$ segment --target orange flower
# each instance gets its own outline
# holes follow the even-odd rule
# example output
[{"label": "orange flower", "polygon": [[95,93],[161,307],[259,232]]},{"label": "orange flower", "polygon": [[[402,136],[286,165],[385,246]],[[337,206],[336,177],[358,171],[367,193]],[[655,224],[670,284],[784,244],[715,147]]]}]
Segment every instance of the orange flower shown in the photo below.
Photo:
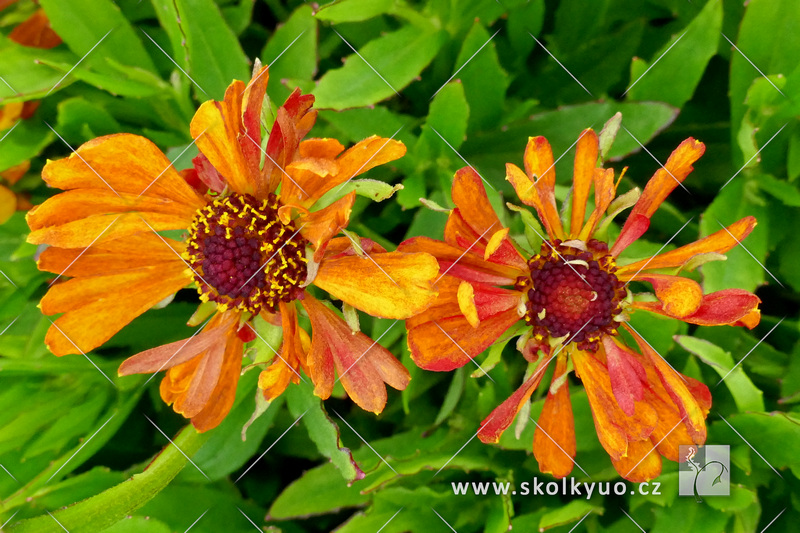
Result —
[{"label": "orange flower", "polygon": [[[202,300],[216,304],[216,313],[201,332],[192,338],[142,352],[124,361],[119,370],[121,375],[168,370],[161,386],[161,397],[202,431],[215,427],[230,410],[241,369],[243,343],[256,337],[248,322],[257,315],[283,329],[283,345],[258,382],[268,400],[276,397],[305,370],[316,385],[315,392],[324,399],[330,395],[336,370],[348,394],[363,408],[378,413],[386,402],[385,383],[402,390],[410,380],[407,370],[384,349],[359,332],[352,332],[342,319],[307,291],[310,283],[343,302],[375,316],[404,319],[427,308],[435,296],[430,285],[439,267],[428,254],[389,252],[367,239],[334,238],[348,223],[356,192],[335,194],[335,190],[360,173],[403,156],[406,147],[399,142],[372,136],[347,150],[335,139],[303,139],[316,120],[312,97],[296,90],[278,110],[266,146],[262,150],[261,115],[268,75],[266,68],[257,72],[248,86],[237,80],[228,87],[224,100],[202,103],[190,126],[200,152],[192,168],[179,173],[152,142],[136,135],[116,134],[89,141],[70,157],[46,164],[42,176],[49,185],[65,190],[29,212],[30,242],[51,245],[40,256],[39,268],[73,277],[52,287],[40,304],[45,314],[63,313],[46,334],[47,346],[57,355],[86,352],[99,346],[136,317],[188,284],[195,284]],[[313,340],[297,325],[298,303],[307,311],[313,330]],[[157,232],[189,228],[182,241],[162,236]],[[327,206],[314,210],[318,200],[329,191]]]},{"label": "orange flower", "polygon": [[[749,216],[704,239],[646,260],[617,264],[620,253],[646,231],[653,213],[672,190],[692,171],[692,165],[704,151],[704,144],[690,138],[683,142],[650,180],[628,216],[620,234],[611,247],[595,238],[632,195],[617,198],[614,171],[597,166],[599,150],[598,136],[589,128],[578,139],[568,224],[561,221],[555,200],[555,175],[552,148],[543,137],[530,138],[524,155],[525,171],[508,163],[507,176],[522,201],[536,210],[547,234],[539,253],[526,260],[517,249],[489,203],[481,178],[469,167],[457,171],[452,188],[453,208],[446,223],[444,242],[417,236],[398,247],[405,252],[430,252],[440,261],[439,297],[428,310],[407,321],[409,347],[414,361],[424,369],[444,371],[463,366],[490,346],[512,326],[524,320],[517,346],[530,364],[524,384],[484,420],[477,435],[484,442],[497,442],[537,387],[550,360],[557,360],[553,377],[535,433],[533,450],[541,470],[560,478],[572,472],[576,441],[567,377],[573,368],[586,389],[599,439],[620,475],[632,481],[650,480],[661,473],[661,456],[678,461],[678,444],[703,443],[706,437],[705,418],[712,403],[708,387],[675,371],[627,322],[630,313],[643,310],[701,325],[742,325],[752,328],[760,322],[759,299],[747,291],[731,289],[704,295],[696,281],[663,272],[695,266],[710,254],[723,254],[753,230],[757,221]],[[653,285],[654,297],[634,298],[626,285],[634,279]],[[620,327],[630,332],[640,351],[628,349],[618,334]],[[594,186],[594,207],[587,216],[587,201]]]}]

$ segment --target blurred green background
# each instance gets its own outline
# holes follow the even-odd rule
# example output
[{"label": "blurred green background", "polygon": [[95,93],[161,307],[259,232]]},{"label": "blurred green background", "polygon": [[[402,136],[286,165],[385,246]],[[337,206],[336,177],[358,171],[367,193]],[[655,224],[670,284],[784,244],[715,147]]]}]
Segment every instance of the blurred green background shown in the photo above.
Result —
[{"label": "blurred green background", "polygon": [[[598,129],[619,110],[624,122],[611,153],[614,168],[629,167],[619,191],[643,185],[682,140],[692,135],[708,146],[696,169],[654,217],[645,239],[630,250],[641,257],[690,242],[746,215],[756,215],[759,227],[727,259],[699,269],[705,292],[734,287],[755,291],[762,299],[763,321],[755,330],[697,327],[637,314],[632,323],[675,368],[708,384],[714,397],[707,443],[731,446],[731,496],[695,499],[677,496],[677,465],[664,461],[660,496],[633,494],[583,497],[453,494],[452,482],[521,482],[544,477],[531,454],[533,424],[518,423],[493,447],[474,439],[479,422],[519,384],[526,365],[510,344],[488,378],[471,376],[467,367],[452,373],[422,372],[409,361],[402,324],[362,317],[362,328],[407,363],[414,379],[403,393],[391,392],[387,410],[377,418],[338,396],[321,405],[304,386],[293,386],[250,426],[243,443],[241,429],[253,413],[256,372],[244,374],[234,410],[172,482],[163,487],[187,459],[167,452],[136,483],[120,484],[141,471],[186,423],[159,399],[157,379],[115,377],[120,360],[141,350],[187,337],[197,293],[185,289],[166,308],[149,311],[92,354],[56,359],[42,343],[49,321],[36,307],[52,276],[36,270],[22,210],[0,226],[0,528],[12,531],[204,532],[261,530],[294,532],[487,532],[551,530],[568,532],[789,531],[800,521],[800,364],[798,338],[800,162],[800,8],[791,0],[593,0],[429,0],[344,0],[327,5],[269,0],[18,0],[0,0],[0,107],[40,100],[36,113],[0,130],[0,172],[30,160],[30,171],[0,184],[36,205],[52,194],[39,178],[43,164],[100,135],[130,131],[155,141],[181,169],[191,165],[189,122],[199,102],[220,97],[232,79],[248,80],[255,57],[271,67],[268,94],[274,110],[296,86],[314,94],[321,114],[311,136],[331,136],[348,145],[374,133],[404,141],[408,156],[367,176],[405,186],[394,198],[376,205],[359,198],[349,229],[393,248],[409,235],[441,236],[446,215],[421,207],[421,196],[448,207],[452,173],[469,163],[496,189],[495,206],[517,201],[504,177],[506,161],[520,165],[528,136],[546,135],[558,158],[559,200],[567,194],[575,141],[586,126]],[[573,386],[579,466],[572,475],[580,480],[619,481],[597,438],[584,392]],[[17,44],[8,34],[41,6],[64,44],[48,50]],[[118,516],[112,504],[137,500],[146,505]],[[524,230],[517,214],[502,217],[519,236]],[[534,419],[542,407],[542,390],[531,400]],[[366,477],[357,481],[350,454]],[[58,509],[100,494],[68,511]]]}]

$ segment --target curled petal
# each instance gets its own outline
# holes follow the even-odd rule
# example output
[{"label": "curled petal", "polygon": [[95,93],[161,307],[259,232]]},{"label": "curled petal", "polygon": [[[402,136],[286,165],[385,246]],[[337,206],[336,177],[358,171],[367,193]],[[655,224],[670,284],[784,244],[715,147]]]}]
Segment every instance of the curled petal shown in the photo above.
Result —
[{"label": "curled petal", "polygon": [[544,227],[551,239],[564,238],[564,233],[560,217],[557,210],[554,199],[552,202],[547,201],[540,196],[538,183],[534,183],[531,179],[516,166],[510,163],[506,163],[506,178],[512,185],[521,201],[527,205],[535,208]]},{"label": "curled petal", "polygon": [[315,260],[320,261],[325,253],[326,243],[330,240],[349,224],[350,216],[355,200],[355,192],[351,192],[328,206],[315,212],[305,212],[300,215],[298,221],[303,237],[310,241],[315,250]]},{"label": "curled petal", "polygon": [[[744,326],[752,330],[760,321],[760,311],[758,307],[761,301],[756,295],[741,289],[727,289],[702,296],[702,301],[694,312],[686,316],[679,317],[682,321],[693,324],[708,326],[726,325],[739,326]],[[634,307],[667,316],[674,317],[664,307],[663,302],[634,302]]]},{"label": "curled petal", "polygon": [[654,288],[656,297],[661,301],[663,312],[670,316],[682,319],[696,312],[703,301],[703,292],[701,286],[693,280],[676,276],[653,274],[640,274],[637,278],[652,284]]}]

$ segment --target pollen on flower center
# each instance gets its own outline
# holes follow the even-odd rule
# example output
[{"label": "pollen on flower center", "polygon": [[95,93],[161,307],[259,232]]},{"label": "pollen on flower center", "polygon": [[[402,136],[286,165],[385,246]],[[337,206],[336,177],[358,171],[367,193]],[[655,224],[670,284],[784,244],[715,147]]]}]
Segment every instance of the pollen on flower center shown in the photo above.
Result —
[{"label": "pollen on flower center", "polygon": [[614,319],[622,311],[621,304],[626,294],[623,283],[615,276],[616,266],[606,244],[593,239],[585,244],[585,249],[565,244],[558,240],[543,243],[541,252],[529,260],[530,277],[520,277],[517,282],[517,288],[521,290],[527,289],[528,300],[526,304],[525,322],[533,326],[533,334],[539,340],[567,337],[567,342],[578,343],[579,349],[596,350],[600,337],[605,334],[613,334],[619,323]]},{"label": "pollen on flower center", "polygon": [[273,193],[261,202],[249,195],[233,195],[218,198],[197,212],[189,231],[185,258],[190,264],[202,301],[215,301],[221,310],[235,308],[256,314],[263,309],[274,313],[281,301],[288,302],[297,298],[303,290],[301,286],[307,277],[306,241],[291,224],[283,224],[278,217],[279,202]]}]

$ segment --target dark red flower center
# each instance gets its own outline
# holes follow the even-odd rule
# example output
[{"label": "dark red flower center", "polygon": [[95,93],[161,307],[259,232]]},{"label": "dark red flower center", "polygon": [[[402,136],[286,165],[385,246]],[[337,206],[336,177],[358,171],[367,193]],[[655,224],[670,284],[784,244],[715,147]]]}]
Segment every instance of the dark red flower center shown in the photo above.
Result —
[{"label": "dark red flower center", "polygon": [[605,243],[593,239],[586,243],[571,241],[566,245],[559,240],[543,243],[541,252],[529,260],[530,277],[521,277],[517,282],[518,291],[527,289],[528,300],[525,321],[533,327],[534,336],[540,341],[565,337],[565,342],[578,343],[579,348],[595,351],[602,334],[614,334],[619,324],[615,319],[622,309],[621,304],[626,295],[624,284],[617,279],[615,263]]},{"label": "dark red flower center", "polygon": [[202,300],[216,302],[222,311],[235,307],[256,314],[263,309],[272,312],[277,311],[280,301],[288,302],[297,298],[303,290],[301,286],[307,276],[306,241],[295,228],[293,223],[283,224],[277,215],[279,204],[275,195],[271,194],[261,202],[249,195],[234,195],[216,199],[198,212],[190,229],[186,255]]}]

